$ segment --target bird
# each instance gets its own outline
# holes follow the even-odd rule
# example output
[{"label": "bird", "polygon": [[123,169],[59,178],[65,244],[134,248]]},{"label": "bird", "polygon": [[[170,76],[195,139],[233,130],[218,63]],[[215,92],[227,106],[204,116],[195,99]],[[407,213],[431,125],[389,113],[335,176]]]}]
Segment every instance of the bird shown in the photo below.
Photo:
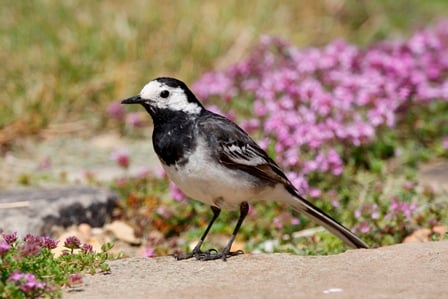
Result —
[{"label": "bird", "polygon": [[[155,151],[167,175],[185,195],[210,206],[213,216],[194,249],[189,253],[174,255],[178,261],[190,258],[206,261],[220,259],[225,260],[229,257],[243,253],[241,251],[231,251],[231,247],[242,224],[249,211],[249,204],[257,200],[276,201],[288,205],[294,210],[303,214],[335,235],[352,248],[369,248],[362,240],[347,228],[307,200],[301,195],[274,160],[240,127],[226,117],[207,110],[191,90],[183,81],[170,77],[158,77],[145,85],[138,95],[122,100],[121,104],[140,104],[149,114],[153,121],[152,143]],[[221,252],[214,250],[202,251],[201,247],[210,229],[222,210],[239,210],[240,213],[232,234],[227,244]]]}]

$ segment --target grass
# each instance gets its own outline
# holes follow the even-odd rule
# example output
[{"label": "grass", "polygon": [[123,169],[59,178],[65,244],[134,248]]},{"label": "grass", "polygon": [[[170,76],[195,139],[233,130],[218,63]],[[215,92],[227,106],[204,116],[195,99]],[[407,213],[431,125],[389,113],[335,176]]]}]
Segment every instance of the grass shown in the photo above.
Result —
[{"label": "grass", "polygon": [[207,70],[225,67],[243,57],[263,34],[281,36],[299,45],[322,45],[336,38],[343,38],[363,45],[377,39],[405,34],[415,28],[424,26],[431,20],[448,12],[448,4],[444,1],[348,1],[284,1],[278,3],[266,0],[253,3],[232,0],[223,5],[217,1],[174,1],[168,4],[160,1],[47,1],[8,1],[3,7],[0,20],[0,83],[3,87],[0,91],[0,146],[12,145],[18,137],[27,135],[42,136],[49,132],[72,132],[89,135],[108,126],[106,107],[109,102],[134,94],[151,78],[161,75],[174,75],[190,83]]}]

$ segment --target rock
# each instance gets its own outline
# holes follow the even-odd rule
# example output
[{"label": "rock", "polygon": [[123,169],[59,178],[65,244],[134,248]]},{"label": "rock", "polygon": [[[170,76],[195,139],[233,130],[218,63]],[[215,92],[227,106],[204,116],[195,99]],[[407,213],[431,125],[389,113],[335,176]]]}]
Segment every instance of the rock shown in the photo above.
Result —
[{"label": "rock", "polygon": [[205,262],[194,260],[177,261],[172,257],[142,258],[130,258],[109,262],[111,273],[107,275],[85,275],[82,286],[75,289],[66,289],[63,295],[65,299],[90,298],[100,299],[133,298],[327,298],[446,298],[448,293],[448,271],[446,266],[448,262],[448,241],[402,244],[375,249],[350,250],[344,253],[330,256],[302,256],[287,254],[244,254],[229,258],[226,263],[220,260]]},{"label": "rock", "polygon": [[78,231],[81,235],[83,239],[87,240],[91,238],[92,234],[92,229],[90,225],[85,223],[83,223],[79,225],[77,229]]},{"label": "rock", "polygon": [[419,170],[418,177],[418,181],[423,184],[428,184],[436,190],[441,191],[448,191],[448,180],[446,179],[448,176],[448,160],[444,159],[436,160],[422,165]]},{"label": "rock", "polygon": [[412,234],[408,236],[404,239],[403,243],[418,242],[427,242],[431,241],[433,234],[441,240],[445,238],[445,235],[448,231],[448,227],[446,226],[438,225],[440,226],[434,226],[431,230],[426,228],[415,230]]},{"label": "rock", "polygon": [[404,239],[403,243],[418,242],[428,242],[430,239],[431,234],[431,230],[430,229],[422,228],[424,229],[419,229],[415,231]]},{"label": "rock", "polygon": [[448,232],[448,227],[446,226],[438,225],[440,226],[434,226],[432,229],[433,233],[434,233],[439,237],[442,239],[443,239]]},{"label": "rock", "polygon": [[74,225],[85,223],[92,227],[101,227],[110,219],[114,208],[118,199],[117,195],[108,190],[89,187],[69,187],[65,188],[43,189],[29,189],[9,191],[0,191],[0,231],[5,231],[10,232],[17,231],[20,236],[29,233],[40,235],[51,235],[55,226],[61,226],[65,228]]},{"label": "rock", "polygon": [[136,238],[134,229],[129,225],[122,221],[118,221],[118,220],[106,225],[104,227],[105,232],[110,232],[118,239],[132,245],[139,245],[143,242],[140,238]]}]

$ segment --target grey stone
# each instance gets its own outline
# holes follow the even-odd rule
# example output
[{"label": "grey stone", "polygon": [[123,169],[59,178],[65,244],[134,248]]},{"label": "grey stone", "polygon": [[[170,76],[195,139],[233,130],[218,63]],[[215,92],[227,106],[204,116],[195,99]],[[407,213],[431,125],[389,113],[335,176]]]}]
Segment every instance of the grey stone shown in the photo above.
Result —
[{"label": "grey stone", "polygon": [[220,260],[205,262],[193,260],[176,261],[173,257],[143,258],[130,258],[110,262],[111,274],[86,275],[83,286],[73,289],[66,289],[63,298],[69,299],[157,298],[343,298],[448,298],[448,241],[435,242],[402,244],[374,249],[350,250],[341,254],[329,256],[300,256],[288,254],[245,254],[230,258],[225,262]]},{"label": "grey stone", "polygon": [[59,226],[66,227],[82,223],[86,223],[94,227],[102,227],[111,216],[117,201],[117,195],[108,190],[89,187],[69,187],[65,188],[43,189],[28,189],[8,191],[0,191],[0,231],[12,232],[16,230],[20,236],[29,233],[41,235],[51,235],[53,226]]}]

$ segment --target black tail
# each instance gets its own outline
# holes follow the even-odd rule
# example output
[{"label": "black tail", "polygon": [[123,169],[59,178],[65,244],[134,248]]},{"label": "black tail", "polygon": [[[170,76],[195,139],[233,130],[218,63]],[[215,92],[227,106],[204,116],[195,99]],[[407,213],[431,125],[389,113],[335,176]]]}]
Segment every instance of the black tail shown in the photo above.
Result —
[{"label": "black tail", "polygon": [[312,220],[322,226],[335,235],[347,244],[353,248],[368,248],[368,246],[358,237],[348,229],[331,217],[298,194],[295,190],[287,190],[292,195],[287,203],[296,211],[304,214]]}]

